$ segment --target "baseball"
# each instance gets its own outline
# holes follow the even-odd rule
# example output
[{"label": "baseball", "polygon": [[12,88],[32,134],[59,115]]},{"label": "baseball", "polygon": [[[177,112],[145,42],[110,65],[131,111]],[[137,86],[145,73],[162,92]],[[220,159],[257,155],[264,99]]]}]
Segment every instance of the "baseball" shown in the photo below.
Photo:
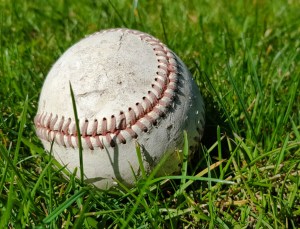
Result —
[{"label": "baseball", "polygon": [[[34,121],[37,135],[47,151],[52,151],[54,158],[72,172],[78,167],[77,175],[79,178],[79,162],[78,137],[81,138],[83,150],[83,166],[85,178],[85,182],[91,183],[101,189],[108,189],[117,185],[116,179],[128,187],[133,186],[136,180],[141,174],[140,166],[136,151],[136,144],[140,145],[144,168],[147,173],[151,172],[164,155],[169,155],[170,159],[166,161],[157,175],[167,175],[180,171],[182,162],[183,132],[187,130],[190,152],[198,144],[203,134],[205,110],[203,101],[198,88],[186,66],[177,55],[156,38],[148,34],[139,31],[127,29],[112,29],[98,32],[83,39],[68,49],[57,61],[52,67],[46,78],[40,95],[37,113]],[[80,135],[76,130],[74,111],[70,90],[70,83],[73,88],[80,128]]]}]

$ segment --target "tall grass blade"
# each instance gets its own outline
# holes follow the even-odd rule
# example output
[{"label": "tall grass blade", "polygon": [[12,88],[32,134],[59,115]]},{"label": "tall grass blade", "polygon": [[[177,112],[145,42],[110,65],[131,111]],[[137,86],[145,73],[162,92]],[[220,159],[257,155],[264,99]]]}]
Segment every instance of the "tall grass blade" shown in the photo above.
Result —
[{"label": "tall grass blade", "polygon": [[[238,132],[238,130],[237,126],[233,121],[230,114],[229,113],[221,97],[212,83],[209,78],[207,74],[204,71],[204,74],[205,78],[209,85],[209,86],[213,91],[213,92],[217,99],[226,116],[227,120],[228,121],[230,126],[233,131]],[[202,72],[198,64],[199,63],[194,62],[195,65],[199,72]]]},{"label": "tall grass blade", "polygon": [[33,199],[38,188],[41,184],[42,181],[45,177],[46,173],[47,173],[49,168],[52,164],[53,159],[52,158],[43,170],[34,186],[31,192],[31,196]]},{"label": "tall grass blade", "polygon": [[130,212],[126,218],[126,221],[123,223],[121,228],[123,229],[128,228],[128,225],[138,208],[138,207],[141,203],[144,197],[144,195],[146,191],[153,182],[152,181],[154,177],[164,164],[169,158],[168,154],[166,157],[165,155],[150,174],[144,184],[140,191],[140,193],[135,203]]},{"label": "tall grass blade", "polygon": [[240,104],[242,108],[248,123],[252,132],[253,136],[255,139],[255,141],[257,141],[257,137],[254,129],[253,124],[246,108],[244,102],[240,93],[238,89],[234,79],[233,78],[231,73],[231,69],[228,63],[227,64],[227,74],[229,78],[231,83],[233,86],[235,92],[238,98]]},{"label": "tall grass blade", "polygon": [[26,122],[26,118],[28,105],[28,95],[27,95],[25,100],[21,117],[19,129],[17,142],[15,151],[14,156],[13,165],[16,166],[18,159],[19,155],[20,145],[22,140],[22,136],[24,128]]},{"label": "tall grass blade", "polygon": [[70,198],[68,199],[64,202],[58,207],[53,211],[46,217],[43,219],[43,223],[46,224],[50,223],[60,214],[72,204],[84,195],[85,195],[87,191],[86,189],[82,189],[80,190]]},{"label": "tall grass blade", "polygon": [[278,158],[277,161],[275,169],[275,174],[277,174],[280,168],[280,164],[281,164],[284,158],[285,153],[287,148],[289,137],[289,135],[287,135],[284,142],[282,147]]},{"label": "tall grass blade", "polygon": [[9,189],[5,211],[0,220],[0,228],[6,228],[10,227],[8,225],[9,219],[11,215],[11,211],[13,207],[13,205],[14,199],[13,201],[14,195],[14,176],[11,176]]},{"label": "tall grass blade", "polygon": [[75,119],[76,127],[78,142],[79,155],[80,167],[80,177],[81,185],[83,185],[84,181],[84,175],[83,158],[83,150],[82,145],[81,134],[79,124],[79,122],[77,110],[75,98],[71,83],[72,82],[69,82],[70,90],[71,95],[72,103],[74,114]]},{"label": "tall grass blade", "polygon": [[188,165],[189,146],[187,134],[188,133],[184,130],[184,137],[183,154],[183,162],[181,172],[182,178],[180,184],[180,189],[179,189],[181,193],[184,191],[183,187],[186,182],[187,171]]},{"label": "tall grass blade", "polygon": [[[146,179],[146,175],[145,168],[143,162],[141,150],[140,146],[137,142],[136,145],[136,152],[139,164],[141,171],[143,180],[144,179]],[[132,171],[133,173],[135,172],[133,171]]]}]

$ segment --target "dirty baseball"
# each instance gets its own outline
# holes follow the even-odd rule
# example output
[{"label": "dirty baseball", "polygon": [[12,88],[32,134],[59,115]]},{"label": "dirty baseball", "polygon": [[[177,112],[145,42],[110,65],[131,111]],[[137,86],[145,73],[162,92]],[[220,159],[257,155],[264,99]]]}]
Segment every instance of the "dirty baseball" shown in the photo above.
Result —
[{"label": "dirty baseball", "polygon": [[[168,175],[180,171],[182,161],[183,133],[187,131],[191,154],[203,135],[204,121],[204,104],[198,88],[186,66],[176,54],[155,37],[139,31],[127,29],[112,29],[98,32],[83,39],[68,49],[55,63],[46,77],[40,96],[37,114],[34,120],[37,134],[46,150],[51,151],[55,159],[72,172],[80,166],[78,143],[78,136],[81,140],[83,149],[83,167],[85,182],[90,183],[101,189],[108,189],[117,185],[117,180],[127,186],[133,186],[136,180],[141,174],[140,166],[136,151],[136,144],[140,145],[144,168],[148,175],[166,154],[171,158],[164,163],[157,175]],[[76,125],[69,84],[72,84],[79,122],[80,134],[76,132]]]}]

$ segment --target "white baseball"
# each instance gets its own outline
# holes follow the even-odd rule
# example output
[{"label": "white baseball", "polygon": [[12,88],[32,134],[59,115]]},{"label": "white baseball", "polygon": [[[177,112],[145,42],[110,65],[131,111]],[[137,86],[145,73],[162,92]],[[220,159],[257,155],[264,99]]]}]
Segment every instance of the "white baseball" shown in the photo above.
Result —
[{"label": "white baseball", "polygon": [[190,147],[196,146],[202,137],[204,124],[204,105],[201,95],[186,66],[173,52],[157,39],[150,35],[142,32],[126,29],[112,29],[98,32],[83,39],[71,47],[59,58],[50,71],[45,81],[41,92],[37,114],[35,118],[36,133],[41,140],[46,150],[50,151],[53,142],[52,150],[54,157],[71,171],[80,165],[78,149],[78,138],[69,86],[70,82],[74,92],[80,127],[81,139],[83,147],[83,162],[85,181],[93,184],[100,189],[107,189],[116,185],[115,178],[128,186],[132,186],[141,173],[136,151],[136,143],[140,144],[143,158],[143,164],[147,172],[151,172],[165,154],[170,155],[171,159],[167,160],[158,175],[171,174],[178,171],[182,162],[183,131],[187,130]]}]

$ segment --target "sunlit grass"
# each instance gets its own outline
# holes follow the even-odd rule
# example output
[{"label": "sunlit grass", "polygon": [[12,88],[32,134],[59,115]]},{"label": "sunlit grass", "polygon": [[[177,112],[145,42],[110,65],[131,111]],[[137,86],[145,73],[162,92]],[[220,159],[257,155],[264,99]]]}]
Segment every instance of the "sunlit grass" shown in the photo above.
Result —
[{"label": "sunlit grass", "polygon": [[[1,0],[0,5],[0,184],[0,227],[5,228],[126,228],[130,227],[145,228],[298,228],[300,223],[300,168],[300,23],[300,3],[296,1],[177,1],[116,1],[112,0],[98,1],[43,1],[17,1]],[[123,188],[104,192],[81,182],[75,176],[76,171],[70,174],[45,152],[35,134],[33,121],[42,84],[53,63],[67,48],[86,35],[102,29],[114,27],[126,27],[150,33],[166,43],[186,64],[191,71],[205,100],[206,108],[206,127],[202,143],[192,159],[184,160],[180,174],[159,178],[144,173],[133,189]],[[182,151],[186,158],[188,141]],[[142,158],[137,144],[137,158]]]}]

